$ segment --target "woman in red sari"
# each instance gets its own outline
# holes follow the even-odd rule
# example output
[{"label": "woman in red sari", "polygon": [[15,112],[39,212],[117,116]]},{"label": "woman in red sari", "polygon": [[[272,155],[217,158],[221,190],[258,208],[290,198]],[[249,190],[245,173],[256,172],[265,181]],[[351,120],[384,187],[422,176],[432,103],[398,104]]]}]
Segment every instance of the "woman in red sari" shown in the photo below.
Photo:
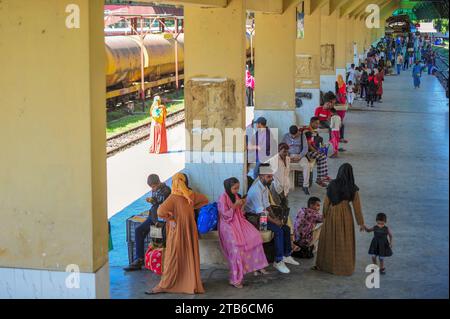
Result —
[{"label": "woman in red sari", "polygon": [[384,69],[380,67],[378,70],[378,72],[375,77],[377,78],[378,84],[376,95],[377,95],[376,97],[378,102],[380,103],[383,101],[381,101],[383,93],[383,88],[384,74]]},{"label": "woman in red sari", "polygon": [[168,152],[167,141],[167,135],[165,121],[166,121],[167,111],[165,106],[161,104],[161,98],[158,96],[156,96],[150,109],[151,124],[150,131],[150,153],[154,153],[159,154]]},{"label": "woman in red sari", "polygon": [[343,79],[342,75],[339,74],[337,78],[337,102],[340,104],[346,104],[346,85],[344,80]]}]

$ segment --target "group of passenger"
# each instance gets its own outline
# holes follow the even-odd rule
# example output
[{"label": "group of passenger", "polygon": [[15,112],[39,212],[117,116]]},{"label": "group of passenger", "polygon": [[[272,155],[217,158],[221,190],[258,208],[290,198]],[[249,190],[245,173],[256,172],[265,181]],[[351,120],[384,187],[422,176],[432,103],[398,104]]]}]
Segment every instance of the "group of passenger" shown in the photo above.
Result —
[{"label": "group of passenger", "polygon": [[[247,127],[246,142],[247,151],[256,153],[254,168],[248,169],[247,194],[243,196],[239,193],[243,188],[240,181],[233,176],[223,181],[224,191],[217,201],[219,218],[218,229],[221,250],[229,265],[229,284],[237,288],[243,288],[245,275],[251,272],[254,276],[269,275],[267,268],[273,256],[273,267],[282,274],[290,273],[288,266],[298,266],[299,262],[294,258],[311,258],[317,255],[313,269],[339,275],[351,275],[355,268],[355,243],[354,216],[361,231],[374,232],[376,235],[369,250],[374,262],[380,261],[381,273],[385,272],[383,258],[392,255],[392,234],[386,225],[386,214],[377,214],[377,225],[369,228],[364,223],[358,188],[355,183],[352,166],[347,163],[341,166],[334,180],[328,174],[328,158],[335,158],[344,150],[339,143],[349,143],[344,137],[346,108],[336,106],[348,104],[351,108],[358,95],[361,99],[365,98],[368,106],[382,100],[386,53],[372,47],[367,56],[366,60],[357,67],[353,63],[345,77],[338,75],[336,83],[336,91],[324,93],[321,102],[307,126],[291,125],[279,144],[275,155],[267,151],[274,140],[266,119],[260,116]],[[172,189],[160,181],[157,175],[151,174],[147,180],[153,194],[147,201],[152,204],[148,219],[135,230],[136,258],[125,270],[130,271],[142,269],[144,265],[144,240],[150,231],[150,227],[163,221],[163,238],[165,245],[163,273],[159,283],[145,294],[170,293],[200,294],[205,291],[201,280],[198,238],[195,216],[195,211],[208,204],[206,196],[191,190],[187,174],[177,173],[172,178]],[[309,197],[306,207],[299,209],[292,224],[290,216],[289,194],[292,186],[289,175],[292,163],[299,163],[303,179],[301,187],[305,195],[310,195],[310,175],[315,164],[317,171],[316,184],[327,189],[323,202],[317,197]],[[167,153],[167,139],[165,131],[166,110],[157,96],[150,111],[152,119],[151,153]],[[254,78],[246,71],[247,105],[253,105]],[[327,129],[333,150],[329,157],[323,150],[324,140],[319,134],[319,128]],[[267,216],[267,230],[273,234],[272,246],[264,242],[261,235],[262,224],[265,219],[260,216]],[[323,203],[323,213],[319,212]]]},{"label": "group of passenger", "polygon": [[434,74],[434,71],[437,70],[436,65],[436,54],[433,50],[431,44],[426,42],[424,38],[413,34],[410,34],[406,36],[400,36],[395,39],[391,37],[383,39],[382,51],[383,50],[388,52],[387,60],[391,66],[396,66],[396,75],[400,75],[402,71],[408,70],[411,66],[412,70],[412,73],[414,88],[420,88],[420,80],[424,69],[428,69],[428,75]]},{"label": "group of passenger", "polygon": [[[319,148],[320,137],[317,132],[319,127],[333,127],[326,112],[330,110],[332,123],[337,115],[333,106],[336,102],[336,97],[331,91],[324,95],[323,104],[317,110],[318,116],[312,117],[307,127],[291,126],[278,147],[278,152],[269,156],[267,161],[258,155],[271,137],[266,118],[257,118],[257,128],[269,131],[269,136],[261,134],[255,139],[260,130],[252,131],[247,142],[247,148],[256,150],[260,161],[254,170],[247,194],[243,196],[239,193],[242,188],[238,178],[230,177],[223,182],[224,190],[218,201],[220,249],[230,265],[229,284],[237,288],[243,288],[245,275],[251,272],[254,276],[269,275],[267,267],[273,260],[273,267],[282,274],[290,273],[288,266],[298,266],[299,262],[294,258],[311,258],[317,255],[315,265],[312,269],[339,275],[352,275],[355,267],[355,242],[353,212],[361,231],[383,232],[380,238],[391,235],[384,226],[366,227],[364,223],[358,191],[350,164],[342,164],[335,180],[329,178],[327,157]],[[162,277],[158,284],[145,294],[172,293],[200,294],[205,291],[201,280],[198,235],[195,217],[195,211],[208,204],[208,199],[190,188],[187,174],[177,173],[172,178],[172,189],[160,181],[157,175],[151,174],[147,179],[153,195],[146,200],[152,205],[148,219],[136,229],[136,259],[124,270],[129,271],[142,269],[144,262],[144,240],[152,226],[164,220],[164,234],[165,246]],[[289,174],[291,161],[303,163],[304,181],[308,181],[311,168],[311,160],[316,160],[318,176],[317,185],[328,188],[323,203],[323,213],[320,212],[321,200],[316,197],[309,197],[306,207],[299,209],[292,224],[290,214],[289,195],[291,188]],[[268,243],[264,243],[261,234],[261,216],[267,216],[267,230],[273,234],[273,239]],[[375,259],[380,257],[380,266],[382,259],[375,242],[372,255]],[[304,182],[303,189],[309,195],[308,183]]]}]

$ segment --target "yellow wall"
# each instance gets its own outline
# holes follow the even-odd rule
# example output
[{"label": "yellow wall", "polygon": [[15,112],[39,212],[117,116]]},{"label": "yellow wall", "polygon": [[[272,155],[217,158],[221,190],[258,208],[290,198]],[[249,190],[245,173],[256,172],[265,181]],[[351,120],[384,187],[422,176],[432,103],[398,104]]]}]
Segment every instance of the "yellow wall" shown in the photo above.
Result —
[{"label": "yellow wall", "polygon": [[[311,66],[311,76],[309,80],[311,83],[300,82],[297,75],[296,88],[320,88],[320,48],[321,26],[321,14],[320,10],[316,10],[311,14],[305,14],[304,29],[305,27],[305,35],[303,39],[297,39],[296,44],[297,66],[302,57],[299,55],[307,55],[312,57]],[[307,13],[311,5],[310,0],[305,0],[305,10]]]},{"label": "yellow wall", "polygon": [[[2,66],[0,104],[2,119],[0,130],[0,143],[2,147],[0,158],[0,267],[5,267],[64,270],[67,264],[78,264],[82,272],[94,272],[107,261],[106,160],[105,147],[105,56],[103,34],[103,0],[3,0],[0,4],[0,59]],[[66,5],[74,3],[81,7],[81,29],[66,29]]]},{"label": "yellow wall", "polygon": [[[234,95],[235,101],[232,112],[226,116],[233,118],[232,128],[245,128],[245,80],[246,42],[245,29],[246,13],[244,0],[232,0],[227,8],[207,9],[191,6],[185,6],[184,12],[185,16],[185,81],[189,81],[192,78],[226,78],[235,82]],[[191,114],[194,110],[186,100],[186,121],[196,118],[196,114]],[[217,117],[215,127],[223,130],[225,121]],[[221,116],[211,112],[210,117]],[[186,123],[188,128],[193,123]],[[225,110],[229,105],[223,105]],[[187,148],[190,149],[187,142]],[[235,151],[244,151],[240,149]]]},{"label": "yellow wall", "polygon": [[342,33],[342,30],[338,30],[337,25],[337,11],[330,15],[327,14],[329,10],[327,7],[328,5],[322,6],[321,27],[320,26],[321,34],[321,45],[330,44],[334,44],[334,66],[333,70],[321,70],[321,75],[335,75],[336,64],[338,52],[340,48],[338,44],[338,40],[342,40],[338,38],[338,33]]},{"label": "yellow wall", "polygon": [[255,25],[256,29],[255,42],[256,53],[255,68],[256,87],[255,102],[256,109],[295,109],[295,67],[296,11],[297,0],[290,0],[283,14],[275,14],[255,13]]}]

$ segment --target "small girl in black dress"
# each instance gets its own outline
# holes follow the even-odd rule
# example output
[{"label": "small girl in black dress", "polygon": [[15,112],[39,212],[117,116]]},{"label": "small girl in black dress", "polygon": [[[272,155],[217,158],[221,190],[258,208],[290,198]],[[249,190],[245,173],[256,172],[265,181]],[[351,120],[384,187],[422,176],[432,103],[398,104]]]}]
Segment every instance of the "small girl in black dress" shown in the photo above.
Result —
[{"label": "small girl in black dress", "polygon": [[393,252],[392,253],[393,238],[392,233],[386,225],[387,219],[386,214],[382,213],[378,213],[376,217],[376,225],[370,229],[365,226],[366,232],[374,232],[374,238],[373,238],[369,249],[369,253],[372,257],[373,264],[377,264],[377,257],[380,262],[380,274],[385,274],[384,258],[392,256]]}]

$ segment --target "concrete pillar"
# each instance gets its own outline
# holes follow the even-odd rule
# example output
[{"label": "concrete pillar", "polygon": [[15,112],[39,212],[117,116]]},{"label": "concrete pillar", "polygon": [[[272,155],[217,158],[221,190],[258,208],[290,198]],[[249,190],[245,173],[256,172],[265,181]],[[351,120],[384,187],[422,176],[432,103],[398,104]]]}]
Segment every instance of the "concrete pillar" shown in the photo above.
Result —
[{"label": "concrete pillar", "polygon": [[[0,143],[2,147],[0,161],[0,298],[109,298],[108,235],[106,197],[105,103],[105,55],[103,27],[103,0],[77,0],[65,1],[43,0],[2,0],[0,4],[0,59],[2,66],[0,105],[2,105],[2,124],[0,128]],[[66,273],[67,270],[80,273]]]},{"label": "concrete pillar", "polygon": [[210,201],[216,201],[223,191],[223,180],[233,176],[241,180],[241,186],[244,186],[244,134],[240,135],[236,138],[230,138],[228,134],[237,129],[242,133],[245,128],[245,84],[246,38],[245,33],[246,9],[244,0],[231,0],[226,8],[208,8],[186,5],[184,10],[185,18],[185,102],[186,124],[186,171],[194,189],[207,195]]},{"label": "concrete pillar", "polygon": [[321,30],[321,11],[318,9],[311,11],[311,2],[316,0],[304,0],[305,15],[304,24],[305,32],[304,39],[296,39],[296,91],[303,93],[311,93],[312,99],[302,98],[302,106],[298,111],[299,115],[299,124],[305,124],[309,123],[309,119],[314,115],[314,111],[320,102],[320,52],[321,48],[320,44]]},{"label": "concrete pillar", "polygon": [[347,63],[347,42],[352,41],[349,38],[347,31],[347,19],[344,17],[339,17],[339,9],[336,13],[336,29],[337,31],[336,36],[336,40],[335,49],[336,77],[340,74],[345,78]]},{"label": "concrete pillar", "polygon": [[255,104],[255,118],[262,116],[267,118],[269,127],[278,128],[279,140],[288,131],[289,127],[297,122],[295,111],[295,49],[296,27],[296,6],[298,2],[297,0],[288,1],[283,14],[268,14],[259,12],[255,13],[255,24],[256,28],[255,37],[256,58],[255,63],[255,77],[256,81]]},{"label": "concrete pillar", "polygon": [[320,89],[324,92],[330,91],[334,92],[335,90],[337,57],[338,49],[338,40],[342,40],[342,34],[339,38],[338,33],[344,33],[343,30],[338,29],[337,21],[339,12],[337,10],[329,16],[327,13],[329,4],[327,4],[322,7],[321,24],[321,35],[320,39],[321,49],[320,82]]}]

